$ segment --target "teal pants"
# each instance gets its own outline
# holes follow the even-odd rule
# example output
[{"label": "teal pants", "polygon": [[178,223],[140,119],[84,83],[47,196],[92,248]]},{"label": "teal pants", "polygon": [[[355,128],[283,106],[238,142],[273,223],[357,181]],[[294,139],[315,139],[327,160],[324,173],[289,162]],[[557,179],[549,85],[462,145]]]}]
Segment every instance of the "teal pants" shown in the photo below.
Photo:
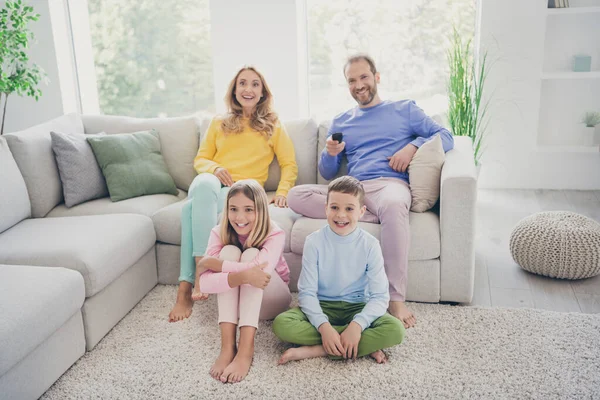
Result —
[{"label": "teal pants", "polygon": [[217,217],[223,210],[229,187],[222,187],[221,183],[217,177],[209,173],[202,173],[195,178],[190,186],[188,193],[188,199],[183,207],[181,215],[181,228],[180,273],[179,281],[185,281],[195,284],[195,256],[204,256],[212,228],[218,224]]},{"label": "teal pants", "polygon": [[[366,329],[362,333],[358,348],[358,357],[368,355],[376,351],[391,347],[401,343],[405,335],[405,328],[401,321],[387,313],[377,319]],[[285,342],[306,346],[322,344],[321,336],[319,332],[310,322],[300,308],[296,307],[277,316],[273,323],[273,330],[276,336]],[[352,303],[340,301],[320,301],[321,308],[328,318],[330,323],[337,332],[341,334],[353,319],[355,315],[361,312],[366,303]],[[331,356],[332,360],[343,358],[338,356]]]}]

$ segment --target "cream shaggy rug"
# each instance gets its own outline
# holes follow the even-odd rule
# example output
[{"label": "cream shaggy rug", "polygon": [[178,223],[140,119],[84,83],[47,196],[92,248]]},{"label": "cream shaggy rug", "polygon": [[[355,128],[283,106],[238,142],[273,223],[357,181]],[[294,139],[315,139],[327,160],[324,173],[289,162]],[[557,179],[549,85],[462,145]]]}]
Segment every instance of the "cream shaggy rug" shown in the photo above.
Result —
[{"label": "cream shaggy rug", "polygon": [[387,351],[389,362],[381,366],[366,358],[354,362],[332,361],[324,358],[307,360],[277,366],[276,362],[285,347],[271,332],[271,323],[261,323],[258,331],[254,363],[246,380],[237,384],[223,384],[212,379],[207,373],[219,350],[219,333],[216,321],[216,296],[196,304],[191,319],[177,323],[167,323],[167,315],[177,294],[175,286],[157,286],[92,351],[87,353],[46,392],[42,399],[221,399],[246,398],[301,399],[432,398],[540,398],[600,398],[600,315],[571,314],[522,309],[493,309],[424,304],[410,304],[418,317],[418,326],[407,331],[406,342]]}]

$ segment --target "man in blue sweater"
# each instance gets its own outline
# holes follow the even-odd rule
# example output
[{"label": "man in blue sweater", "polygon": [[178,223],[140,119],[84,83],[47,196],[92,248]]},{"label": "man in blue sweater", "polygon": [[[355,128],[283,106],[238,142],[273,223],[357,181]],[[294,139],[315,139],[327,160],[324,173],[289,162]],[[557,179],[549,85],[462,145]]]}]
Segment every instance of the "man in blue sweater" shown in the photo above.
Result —
[{"label": "man in blue sweater", "polygon": [[[404,322],[406,328],[412,327],[417,321],[405,304],[410,234],[409,229],[409,214],[411,198],[407,168],[418,148],[435,135],[441,135],[444,151],[452,149],[454,144],[452,134],[429,117],[412,100],[382,101],[377,92],[377,85],[381,79],[372,59],[364,54],[348,58],[344,71],[350,93],[359,106],[335,117],[329,130],[325,148],[322,152],[319,163],[319,171],[324,178],[329,180],[337,175],[344,154],[348,161],[348,174],[362,182],[366,193],[365,202],[367,211],[360,221],[381,223],[381,244],[386,272],[389,282],[390,305],[389,310],[391,314]],[[324,218],[327,186],[323,185],[302,185],[292,188],[288,195],[288,205],[293,211],[311,218]],[[341,142],[333,139],[332,135],[337,132],[344,134]]]},{"label": "man in blue sweater", "polygon": [[299,293],[298,298],[299,306],[277,316],[273,323],[273,331],[283,341],[302,345],[302,347],[288,349],[279,360],[280,365],[292,360],[326,356],[349,359],[369,355],[379,363],[386,363],[386,357],[382,350],[402,342],[405,331],[403,324],[397,319],[386,313],[389,301],[388,282],[383,265],[383,258],[378,240],[357,226],[359,218],[363,216],[366,210],[364,203],[364,189],[359,181],[349,176],[342,176],[329,184],[326,213],[328,225],[308,236],[304,246],[302,268],[298,284]]}]

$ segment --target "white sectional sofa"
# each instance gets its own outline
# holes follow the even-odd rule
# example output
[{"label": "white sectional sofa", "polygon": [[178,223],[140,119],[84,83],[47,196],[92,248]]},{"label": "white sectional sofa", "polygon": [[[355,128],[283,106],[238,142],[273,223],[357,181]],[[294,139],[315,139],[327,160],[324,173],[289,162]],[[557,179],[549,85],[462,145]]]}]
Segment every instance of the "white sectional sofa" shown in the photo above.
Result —
[{"label": "white sectional sofa", "polygon": [[[0,315],[0,392],[8,398],[34,398],[42,394],[84,351],[83,344],[90,351],[157,283],[178,284],[180,254],[180,214],[190,184],[195,176],[193,161],[209,120],[198,116],[158,119],[141,119],[113,116],[96,116],[69,114],[29,129],[0,137],[0,250],[1,310],[28,307],[31,311],[24,314],[7,312]],[[474,232],[476,189],[476,176],[471,145],[469,139],[456,137],[454,150],[448,152],[442,172],[440,210],[410,215],[411,233],[408,300],[431,302],[469,302],[472,296],[474,273]],[[178,195],[160,194],[113,202],[108,198],[96,199],[68,208],[64,205],[61,182],[51,146],[50,131],[81,135],[102,132],[109,134],[136,132],[154,128],[159,132],[162,152],[166,165],[178,188]],[[327,124],[318,125],[312,120],[298,120],[284,123],[295,146],[299,174],[296,184],[327,183],[318,175],[317,161],[326,137]],[[300,216],[287,209],[271,208],[273,218],[286,233],[285,256],[291,268],[291,289],[296,289],[305,237],[325,224],[326,220],[314,220]],[[5,288],[18,282],[39,298],[18,300]],[[273,196],[280,173],[276,160],[271,165],[265,189]],[[379,237],[379,224],[360,223],[364,228]],[[62,362],[47,366],[35,360],[47,360],[58,354]],[[27,334],[32,328],[37,334]]]}]

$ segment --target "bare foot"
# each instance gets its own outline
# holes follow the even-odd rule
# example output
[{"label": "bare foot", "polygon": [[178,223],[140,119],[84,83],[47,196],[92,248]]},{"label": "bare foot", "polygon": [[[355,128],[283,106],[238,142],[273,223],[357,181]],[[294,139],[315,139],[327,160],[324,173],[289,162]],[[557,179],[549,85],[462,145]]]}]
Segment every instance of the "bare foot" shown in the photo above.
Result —
[{"label": "bare foot", "polygon": [[309,358],[322,357],[326,356],[327,354],[322,345],[316,345],[312,346],[303,346],[296,348],[291,348],[285,351],[282,355],[278,362],[279,365],[282,365],[290,361],[300,360]]},{"label": "bare foot", "polygon": [[378,364],[382,364],[387,363],[387,357],[383,351],[381,350],[379,350],[375,352],[370,354],[370,358],[371,356]]},{"label": "bare foot", "polygon": [[389,311],[391,315],[397,318],[402,321],[403,321],[405,328],[409,328],[413,327],[416,323],[416,319],[411,311],[407,307],[404,302],[398,301],[390,301],[389,306]]},{"label": "bare foot", "polygon": [[192,285],[188,282],[181,282],[178,291],[176,303],[175,305],[169,314],[169,322],[176,322],[187,318],[191,315],[193,306],[193,301],[191,295],[192,289]]},{"label": "bare foot", "polygon": [[230,349],[222,349],[220,354],[211,368],[209,373],[214,379],[219,380],[227,366],[231,363],[234,358],[236,354],[236,348]]},{"label": "bare foot", "polygon": [[221,376],[220,380],[224,383],[236,383],[242,381],[247,375],[251,366],[253,357],[252,356],[253,352],[249,354],[238,352],[232,362],[226,367]]}]

